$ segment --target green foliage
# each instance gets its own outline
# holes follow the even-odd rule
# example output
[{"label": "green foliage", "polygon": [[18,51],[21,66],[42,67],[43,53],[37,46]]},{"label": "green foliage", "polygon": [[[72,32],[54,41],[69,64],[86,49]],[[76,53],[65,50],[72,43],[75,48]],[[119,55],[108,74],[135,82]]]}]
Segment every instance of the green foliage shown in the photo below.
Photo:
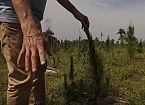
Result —
[{"label": "green foliage", "polygon": [[47,32],[42,33],[48,38],[49,36],[53,36],[54,34],[54,33],[50,28],[50,27],[45,31]]},{"label": "green foliage", "polygon": [[127,30],[127,37],[126,35],[125,39],[128,44],[133,44],[137,43],[137,39],[134,35],[135,30],[134,26],[132,26],[130,25]]},{"label": "green foliage", "polygon": [[[47,105],[95,105],[101,101],[104,103],[99,105],[123,105],[125,104],[120,102],[128,103],[124,105],[144,105],[145,101],[145,76],[144,78],[145,72],[145,52],[139,53],[134,53],[136,54],[130,57],[134,57],[134,62],[128,65],[128,55],[135,51],[136,49],[136,45],[137,41],[134,37],[134,30],[133,26],[129,27],[124,39],[127,43],[123,47],[118,44],[111,47],[111,52],[106,52],[102,46],[105,46],[105,44],[99,44],[95,46],[91,36],[88,36],[90,40],[89,41],[81,39],[74,41],[61,41],[58,45],[59,47],[53,46],[56,48],[55,57],[48,57],[48,65],[52,67],[57,67],[60,71],[54,75],[50,75],[46,74],[46,99]],[[5,64],[4,60],[0,55],[0,104],[5,105],[6,103],[7,76],[7,72],[6,67],[3,67],[3,64]],[[138,50],[140,47],[143,52],[144,46],[140,42],[138,45]],[[107,97],[112,97],[116,100],[113,102]],[[87,34],[91,34],[88,31]],[[129,48],[130,45],[133,48]],[[56,58],[59,61],[55,61]],[[120,101],[115,101],[119,99]],[[90,46],[90,49],[87,47]],[[131,53],[128,51],[132,51]],[[107,102],[104,100],[108,100]]]},{"label": "green foliage", "polygon": [[143,53],[143,43],[141,38],[140,41],[138,44],[138,51],[139,53]]},{"label": "green foliage", "polygon": [[5,105],[6,103],[6,96],[7,82],[7,70],[6,72],[5,67],[0,66],[0,105]]},{"label": "green foliage", "polygon": [[69,78],[72,83],[73,83],[74,77],[74,68],[73,57],[71,55],[70,60],[70,69]]},{"label": "green foliage", "polygon": [[132,59],[133,60],[135,56],[136,51],[137,51],[136,47],[137,43],[137,39],[134,35],[135,30],[134,26],[132,26],[130,25],[127,30],[127,37],[126,35],[125,39],[128,45],[128,52],[130,60],[130,63]]},{"label": "green foliage", "polygon": [[95,48],[94,41],[93,42],[92,37],[89,31],[88,30],[84,30],[87,36],[89,44],[89,55],[90,59],[89,60],[90,65],[91,69],[90,67],[91,71],[90,69],[92,80],[93,80],[92,84],[93,82],[94,91],[92,90],[94,92],[93,97],[90,98],[92,98],[91,101],[93,101],[93,104],[97,104],[97,101],[99,97],[101,92],[103,92],[100,90],[104,87],[102,87],[103,81],[103,72],[104,74],[102,62],[100,55],[96,50]]},{"label": "green foliage", "polygon": [[52,52],[55,53],[59,50],[56,49],[59,49],[60,45],[59,47],[60,42],[61,41],[57,40],[58,39],[53,36],[54,34],[54,33],[50,28],[50,27],[46,30],[47,31],[43,33],[45,37],[46,37],[48,41],[48,45],[47,45],[49,49],[48,49],[52,54]]},{"label": "green foliage", "polygon": [[120,35],[119,39],[117,39],[121,41],[121,45],[125,44],[124,43],[124,38],[126,34],[125,30],[121,28],[120,28],[117,33],[118,34]]},{"label": "green foliage", "polygon": [[109,51],[110,49],[110,39],[108,35],[106,42],[106,50]]},{"label": "green foliage", "polygon": [[[145,100],[144,102],[145,76],[144,78],[145,69],[144,71],[145,65],[145,58],[144,53],[138,53],[137,52],[135,60],[136,59],[134,63],[136,65],[129,65],[127,64],[128,60],[127,58],[128,54],[127,49],[123,47],[117,46],[112,49],[114,51],[110,52],[107,52],[103,50],[105,49],[96,48],[96,50],[100,52],[102,56],[99,56],[102,60],[104,72],[105,82],[106,82],[104,86],[101,91],[101,96],[105,95],[113,97],[117,97],[129,103],[129,105],[144,105]],[[57,54],[60,58],[60,62],[58,63],[57,68],[61,70],[60,71],[59,74],[55,75],[51,75],[51,76],[46,74],[46,88],[47,104],[45,105],[64,105],[69,103],[72,105],[93,105],[89,103],[93,100],[91,100],[94,95],[94,83],[90,77],[93,74],[89,74],[91,70],[88,63],[86,61],[84,64],[84,59],[82,58],[78,59],[77,52],[80,52],[79,51],[78,47],[72,47],[73,49],[71,53],[71,54],[73,58],[73,66],[74,70],[73,75],[74,80],[73,78],[74,83],[73,88],[71,82],[69,78],[70,70],[70,60],[67,52],[61,48]],[[6,74],[7,76],[7,72],[6,68],[1,67],[0,72],[0,91],[1,89],[0,98],[0,102],[3,102],[3,105],[5,105],[6,101],[6,97],[7,79]],[[66,94],[68,94],[71,96],[66,99]],[[50,67],[54,64],[48,63]],[[50,61],[54,58],[49,58],[49,62]],[[74,43],[72,43],[71,46],[74,46]],[[115,105],[121,105],[119,103]],[[65,90],[69,90],[69,92],[67,91]],[[65,101],[68,100],[67,102]]]},{"label": "green foliage", "polygon": [[103,39],[103,33],[101,31],[101,42]]}]

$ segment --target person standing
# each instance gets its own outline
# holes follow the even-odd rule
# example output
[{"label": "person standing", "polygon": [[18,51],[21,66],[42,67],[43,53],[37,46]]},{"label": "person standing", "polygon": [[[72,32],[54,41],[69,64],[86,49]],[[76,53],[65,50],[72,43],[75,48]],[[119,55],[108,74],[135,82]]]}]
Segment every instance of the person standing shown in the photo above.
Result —
[{"label": "person standing", "polygon": [[[7,105],[45,105],[45,79],[44,75],[46,68],[47,64],[45,56],[45,52],[49,53],[47,46],[47,41],[43,35],[41,30],[41,26],[40,23],[43,18],[44,10],[45,10],[46,0],[0,0],[0,38],[2,50],[2,52],[6,60],[8,68],[8,79],[7,100]],[[89,29],[89,22],[88,17],[84,15],[79,11],[78,11],[72,3],[68,0],[57,0],[61,5],[71,13],[72,13],[75,18],[81,22],[83,30],[84,29]]]}]

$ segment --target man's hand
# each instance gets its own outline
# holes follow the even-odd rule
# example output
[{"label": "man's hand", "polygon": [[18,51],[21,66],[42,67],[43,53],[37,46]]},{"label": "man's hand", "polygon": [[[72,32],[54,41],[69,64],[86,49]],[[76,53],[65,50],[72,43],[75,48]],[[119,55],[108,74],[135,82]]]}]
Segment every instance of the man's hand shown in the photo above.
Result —
[{"label": "man's hand", "polygon": [[68,0],[57,0],[62,6],[74,15],[74,17],[82,23],[82,29],[87,30],[88,30],[90,25],[88,17],[84,15],[80,12],[79,12],[75,6]]},{"label": "man's hand", "polygon": [[88,30],[90,25],[88,17],[84,15],[79,12],[78,11],[75,15],[74,13],[74,17],[81,22],[82,25],[82,29],[86,30],[87,29]]},{"label": "man's hand", "polygon": [[[31,70],[31,68],[34,73],[38,68],[39,65],[42,65],[46,63],[45,52],[47,50],[46,46],[47,48],[47,42],[44,36],[40,33],[39,34],[39,35],[32,36],[28,36],[24,37],[22,49],[20,52],[17,62],[18,65],[21,65],[21,62],[25,62],[25,67],[26,71],[30,70]],[[26,61],[23,61],[24,60]]]},{"label": "man's hand", "polygon": [[12,3],[16,13],[19,19],[20,24],[22,29],[23,35],[24,35],[23,42],[22,50],[21,50],[18,58],[17,61],[18,66],[22,64],[26,66],[25,67],[26,71],[30,70],[35,71],[39,68],[37,67],[46,63],[45,52],[49,53],[47,46],[48,45],[46,40],[44,36],[42,34],[37,23],[35,22],[31,9],[30,4],[30,0],[12,0]]}]

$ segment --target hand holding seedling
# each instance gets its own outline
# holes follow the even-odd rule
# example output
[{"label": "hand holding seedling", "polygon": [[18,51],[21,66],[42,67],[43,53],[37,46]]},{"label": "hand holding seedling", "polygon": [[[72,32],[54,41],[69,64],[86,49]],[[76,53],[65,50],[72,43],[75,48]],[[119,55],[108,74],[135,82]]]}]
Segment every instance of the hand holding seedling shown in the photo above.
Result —
[{"label": "hand holding seedling", "polygon": [[79,12],[77,12],[74,16],[76,19],[80,21],[82,25],[82,29],[87,30],[88,30],[90,25],[88,17]]}]

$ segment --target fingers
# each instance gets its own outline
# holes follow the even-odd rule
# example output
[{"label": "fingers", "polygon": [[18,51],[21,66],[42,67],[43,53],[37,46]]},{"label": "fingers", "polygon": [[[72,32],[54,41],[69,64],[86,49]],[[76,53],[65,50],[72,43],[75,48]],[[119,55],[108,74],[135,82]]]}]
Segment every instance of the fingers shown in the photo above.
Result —
[{"label": "fingers", "polygon": [[86,24],[86,28],[89,29],[90,25],[90,23],[88,17],[87,17],[84,19]]},{"label": "fingers", "polygon": [[26,49],[23,47],[19,54],[19,56],[17,60],[17,65],[19,65],[23,63],[24,63],[24,62],[21,62],[25,60],[25,65],[25,70],[28,71],[32,68],[32,70],[34,73],[37,69],[38,60],[37,57],[38,53],[37,55],[37,50],[34,48],[30,50],[29,48]]},{"label": "fingers", "polygon": [[35,47],[31,49],[31,60],[32,72],[35,72],[37,69],[38,61],[37,54],[38,56],[37,51],[37,49]]},{"label": "fingers", "polygon": [[29,48],[26,49],[25,60],[25,67],[26,71],[29,71],[31,68],[31,53]]},{"label": "fingers", "polygon": [[85,21],[82,21],[82,29],[86,29],[87,26],[86,25]]},{"label": "fingers", "polygon": [[41,65],[45,64],[46,63],[45,52],[45,47],[43,46],[43,42],[39,42],[39,45],[37,47],[40,60]]},{"label": "fingers", "polygon": [[[25,70],[27,71],[32,70],[32,72],[34,72],[39,68],[37,67],[41,64],[42,65],[46,64],[45,51],[48,49],[44,38],[42,37],[44,36],[39,35],[41,36],[30,37],[26,37],[23,42],[24,47],[23,45],[22,49],[23,50],[21,50],[17,60],[17,64],[19,65],[21,63],[21,64],[25,64]],[[23,61],[25,62],[22,63],[22,61]]]},{"label": "fingers", "polygon": [[90,24],[89,20],[87,16],[85,16],[82,21],[81,24],[82,22],[82,29],[87,30],[89,29],[90,25]]}]

